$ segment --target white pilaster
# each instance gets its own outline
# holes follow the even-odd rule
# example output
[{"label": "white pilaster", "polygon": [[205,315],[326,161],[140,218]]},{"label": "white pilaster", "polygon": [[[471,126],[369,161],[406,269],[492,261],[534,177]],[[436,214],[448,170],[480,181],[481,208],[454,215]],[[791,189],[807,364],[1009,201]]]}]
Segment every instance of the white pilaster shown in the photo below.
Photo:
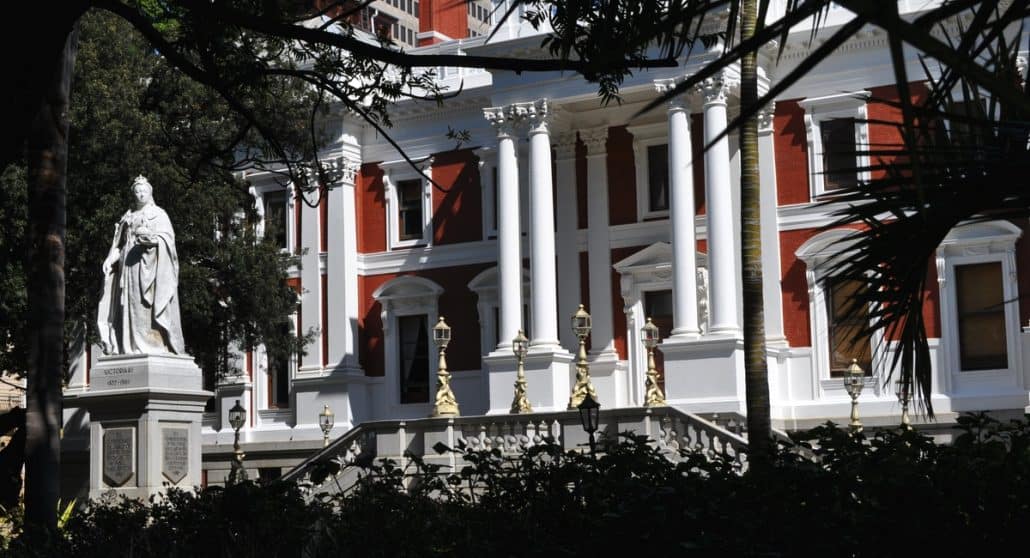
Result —
[{"label": "white pilaster", "polygon": [[512,340],[520,329],[522,316],[520,226],[518,166],[515,141],[515,128],[525,116],[516,106],[484,109],[484,116],[498,132],[498,185],[497,190],[498,216],[497,231],[498,247],[499,337],[498,351],[510,349]]},{"label": "white pilaster", "polygon": [[547,124],[553,119],[553,113],[546,100],[541,99],[529,107],[530,176],[531,234],[531,252],[530,257],[532,304],[532,335],[531,346],[551,350],[558,349],[557,316],[557,283],[556,278],[554,216],[550,132]]},{"label": "white pilaster", "polygon": [[727,128],[727,100],[728,88],[721,76],[707,79],[698,88],[703,98],[705,143],[710,146],[705,154],[705,185],[707,212],[708,255],[711,301],[711,324],[709,330],[710,334],[739,334],[736,288],[737,278],[735,259],[736,249],[734,238],[733,199],[728,136],[723,135],[717,142],[713,140]]},{"label": "white pilaster", "polygon": [[557,186],[557,213],[560,217],[557,221],[557,254],[559,338],[563,347],[570,351],[576,350],[579,342],[571,328],[566,326],[582,300],[580,289],[580,261],[577,243],[578,215],[575,154],[576,142],[576,132],[567,132],[558,135],[555,143]]},{"label": "white pilaster", "polygon": [[[668,148],[669,189],[670,197],[670,218],[672,229],[673,301],[673,337],[697,337],[700,333],[697,304],[695,211],[692,151],[689,122],[689,110],[684,98],[679,97],[670,100],[668,110],[669,137]],[[675,88],[675,80],[658,80],[655,87],[661,95]]]},{"label": "white pilaster", "polygon": [[301,220],[301,247],[306,247],[307,251],[301,255],[301,284],[303,291],[301,306],[301,319],[300,330],[301,334],[313,329],[317,331],[307,348],[307,353],[301,357],[298,375],[321,373],[322,367],[322,323],[322,290],[319,257],[320,229],[319,192],[314,192],[300,192],[294,203],[300,204]]},{"label": "white pilaster", "polygon": [[357,158],[340,157],[336,163],[340,166],[341,180],[328,190],[328,243],[327,266],[328,282],[326,295],[328,299],[328,365],[339,370],[358,371],[356,326],[358,317],[357,254],[356,242],[355,179],[359,166]]},{"label": "white pilaster", "polygon": [[779,239],[777,217],[777,189],[773,122],[774,104],[770,104],[758,114],[758,132],[761,230],[764,312],[765,320],[766,342],[769,346],[787,346],[783,324],[783,312],[780,283],[781,276]]},{"label": "white pilaster", "polygon": [[588,202],[588,243],[590,306],[588,310],[592,317],[591,352],[592,360],[617,360],[613,339],[613,314],[612,303],[608,192],[606,159],[607,161],[606,142],[608,133],[607,126],[579,132],[587,148]]}]

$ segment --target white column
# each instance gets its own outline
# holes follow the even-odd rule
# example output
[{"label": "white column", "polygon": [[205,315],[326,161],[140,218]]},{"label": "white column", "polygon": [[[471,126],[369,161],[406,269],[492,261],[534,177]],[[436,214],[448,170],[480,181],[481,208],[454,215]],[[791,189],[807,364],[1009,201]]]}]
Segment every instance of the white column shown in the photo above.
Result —
[{"label": "white column", "polygon": [[786,345],[783,322],[782,292],[780,286],[781,273],[777,205],[777,191],[773,119],[775,107],[772,103],[759,112],[758,138],[759,156],[760,202],[763,284],[763,293],[766,339],[767,345]]},{"label": "white column", "polygon": [[603,360],[617,360],[613,339],[613,320],[609,231],[609,216],[606,153],[607,126],[579,132],[587,148],[588,204],[588,254],[590,305],[588,310],[592,317],[591,354]]},{"label": "white column", "polygon": [[531,346],[552,349],[558,349],[557,316],[557,293],[553,194],[550,135],[548,125],[553,115],[546,100],[541,99],[535,102],[530,108],[529,120],[530,166],[531,244],[532,248],[530,256],[532,304],[532,337]]},{"label": "white column", "polygon": [[355,204],[355,178],[360,164],[356,155],[340,157],[336,163],[340,166],[341,180],[328,190],[328,241],[327,268],[328,282],[326,295],[328,299],[328,364],[337,369],[358,369],[357,345],[358,296],[357,273],[357,249],[356,245],[357,227]]},{"label": "white column", "polygon": [[498,130],[498,183],[497,192],[498,214],[497,232],[498,256],[499,340],[497,350],[510,350],[512,340],[521,328],[522,304],[519,191],[518,168],[515,140],[515,126],[520,118],[513,107],[484,109],[485,118]]},{"label": "white column", "polygon": [[737,277],[735,261],[736,246],[734,240],[733,197],[728,139],[725,135],[713,144],[715,138],[727,129],[727,85],[720,76],[706,80],[698,88],[704,100],[704,135],[706,145],[710,145],[705,154],[705,185],[707,213],[707,235],[709,278],[711,303],[709,332],[713,334],[737,334],[741,330],[737,321],[737,300],[736,291]]},{"label": "white column", "polygon": [[[670,209],[670,218],[672,229],[673,301],[673,336],[695,337],[699,335],[696,275],[695,203],[694,196],[692,149],[689,122],[689,108],[684,98],[678,96],[669,102],[668,113],[669,131],[668,154]],[[663,94],[675,87],[675,80],[656,81],[656,89]]]},{"label": "white column", "polygon": [[578,222],[578,211],[575,157],[576,139],[576,132],[567,132],[558,135],[555,142],[557,189],[557,240],[558,312],[559,336],[562,345],[566,350],[573,351],[578,348],[578,341],[569,324],[571,317],[576,311],[582,300],[580,289],[580,264],[577,238]]},{"label": "white column", "polygon": [[301,357],[298,375],[320,373],[322,366],[322,326],[321,322],[322,312],[321,301],[323,296],[319,260],[320,224],[319,195],[317,191],[301,193],[294,203],[300,204],[301,225],[300,230],[301,248],[308,250],[301,255],[301,270],[300,275],[303,292],[301,303],[301,321],[299,334],[314,329],[318,331],[306,348],[308,353]]}]

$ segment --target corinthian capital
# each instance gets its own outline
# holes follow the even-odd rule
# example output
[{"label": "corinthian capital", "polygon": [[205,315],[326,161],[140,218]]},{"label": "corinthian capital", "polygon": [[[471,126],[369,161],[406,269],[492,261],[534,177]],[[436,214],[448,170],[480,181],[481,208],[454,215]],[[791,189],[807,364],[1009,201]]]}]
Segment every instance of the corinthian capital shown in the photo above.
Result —
[{"label": "corinthian capital", "polygon": [[[674,78],[660,79],[654,81],[655,89],[660,96],[669,94],[673,92],[682,80]],[[687,99],[681,94],[669,98],[667,101],[670,109],[682,109],[687,107]]]},{"label": "corinthian capital", "polygon": [[557,159],[569,159],[575,157],[576,137],[575,132],[563,132],[553,137],[552,143]]},{"label": "corinthian capital", "polygon": [[606,153],[606,142],[608,134],[608,129],[606,125],[601,127],[583,130],[578,131],[580,138],[586,146],[588,155],[597,155]]},{"label": "corinthian capital", "polygon": [[484,116],[489,123],[496,129],[499,137],[515,137],[518,128],[525,122],[528,112],[527,107],[516,104],[500,107],[492,107],[483,109]]},{"label": "corinthian capital", "polygon": [[530,133],[544,133],[548,132],[548,124],[552,122],[556,113],[547,99],[540,99],[524,105],[526,110],[528,123],[530,127]]},{"label": "corinthian capital", "polygon": [[701,95],[704,105],[721,104],[725,104],[729,93],[729,84],[720,74],[703,80],[696,88],[697,93]]},{"label": "corinthian capital", "polygon": [[775,109],[775,103],[773,100],[763,107],[757,114],[758,122],[758,133],[768,133],[773,131],[773,120]]}]

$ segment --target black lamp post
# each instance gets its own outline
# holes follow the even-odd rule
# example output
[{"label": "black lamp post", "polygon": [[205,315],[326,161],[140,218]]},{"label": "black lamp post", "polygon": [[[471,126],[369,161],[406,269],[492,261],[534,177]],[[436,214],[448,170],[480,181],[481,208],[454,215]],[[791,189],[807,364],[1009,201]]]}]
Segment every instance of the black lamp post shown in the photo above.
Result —
[{"label": "black lamp post", "polygon": [[596,449],[595,432],[597,431],[599,422],[599,413],[600,405],[592,396],[586,395],[577,407],[583,429],[588,433],[589,439],[589,444],[592,456],[596,457]]},{"label": "black lamp post", "polygon": [[234,406],[228,411],[228,420],[230,425],[234,430],[234,455],[229,476],[227,480],[227,484],[234,484],[238,482],[247,480],[247,473],[243,466],[243,462],[245,455],[240,446],[239,440],[240,430],[245,422],[247,413],[246,409],[240,405],[240,400],[236,400]]}]

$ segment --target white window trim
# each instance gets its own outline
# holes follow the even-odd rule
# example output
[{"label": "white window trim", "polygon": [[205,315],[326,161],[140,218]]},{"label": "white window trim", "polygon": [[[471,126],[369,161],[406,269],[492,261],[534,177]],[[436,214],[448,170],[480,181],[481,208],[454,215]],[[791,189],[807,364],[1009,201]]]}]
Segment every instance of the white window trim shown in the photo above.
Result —
[{"label": "white window trim", "polygon": [[[436,391],[436,378],[438,359],[433,357],[436,350],[432,334],[432,329],[438,321],[438,300],[444,289],[436,283],[426,278],[408,275],[395,278],[382,285],[373,292],[372,297],[381,304],[381,320],[383,325],[384,347],[384,369],[387,407],[392,413],[401,413],[412,416],[427,416],[431,409]],[[424,315],[427,317],[427,345],[430,349],[429,368],[430,384],[429,401],[424,403],[401,403],[399,387],[400,366],[399,359],[398,318],[402,316]]]},{"label": "white window trim", "polygon": [[[807,141],[808,170],[811,199],[837,194],[835,190],[826,190],[824,185],[823,150],[820,122],[837,118],[856,118],[855,145],[859,151],[868,150],[869,140],[867,102],[871,95],[870,91],[855,92],[804,99],[798,103],[805,111],[805,122]],[[861,168],[869,166],[869,158],[865,155],[856,156],[856,166]],[[858,181],[868,181],[871,173],[864,171],[858,173]]]},{"label": "white window trim", "polygon": [[256,212],[259,218],[256,227],[256,237],[263,239],[266,228],[264,199],[267,194],[286,190],[286,247],[282,249],[283,252],[292,253],[292,249],[296,244],[296,211],[295,207],[296,201],[288,186],[285,186],[272,182],[258,185],[252,185],[249,189],[250,194],[254,197]]},{"label": "white window trim", "polygon": [[[482,357],[494,351],[496,347],[493,340],[498,337],[497,325],[494,320],[494,312],[499,308],[498,285],[498,268],[494,266],[479,273],[466,286],[477,296],[477,310],[479,321],[481,346],[480,353]],[[528,320],[532,320],[530,300],[530,274],[528,270],[522,268],[522,289],[523,311]],[[528,328],[523,323],[523,332]]]},{"label": "white window trim", "polygon": [[[669,217],[669,210],[649,211],[649,171],[648,148],[655,145],[668,144],[668,125],[666,121],[658,123],[626,127],[634,138],[633,147],[636,176],[637,221],[642,221]],[[669,184],[671,194],[672,185]]]},{"label": "white window trim", "polygon": [[[1003,386],[1023,388],[1020,331],[1015,243],[1023,232],[1011,222],[998,220],[988,222],[959,225],[952,230],[938,248],[936,260],[940,299],[942,359],[948,373],[940,375],[949,385],[940,387],[950,393],[974,391],[992,391]],[[968,371],[961,371],[955,273],[955,266],[994,262],[1001,263],[1005,312],[1006,347],[1008,354],[1008,367],[1003,369]]]},{"label": "white window trim", "polygon": [[[806,266],[806,279],[808,284],[813,384],[819,386],[819,394],[823,396],[844,397],[846,393],[843,378],[831,378],[830,371],[828,301],[825,282],[833,265],[849,252],[848,245],[843,241],[856,231],[852,229],[836,229],[823,232],[811,238],[799,247],[795,254]],[[880,378],[884,369],[884,347],[882,333],[876,331],[870,339],[872,357],[870,374],[864,378],[865,389],[871,390],[878,396],[885,393]]]},{"label": "white window trim", "polygon": [[[426,177],[432,178],[432,166],[434,158],[431,156],[417,163],[418,168],[425,176],[421,175],[406,161],[396,161],[382,164],[386,206],[387,236],[387,249],[392,250],[431,245],[432,235],[432,184]],[[420,180],[422,187],[422,237],[413,239],[401,240],[398,229],[399,225],[399,200],[396,188],[399,183],[408,180]]]}]

